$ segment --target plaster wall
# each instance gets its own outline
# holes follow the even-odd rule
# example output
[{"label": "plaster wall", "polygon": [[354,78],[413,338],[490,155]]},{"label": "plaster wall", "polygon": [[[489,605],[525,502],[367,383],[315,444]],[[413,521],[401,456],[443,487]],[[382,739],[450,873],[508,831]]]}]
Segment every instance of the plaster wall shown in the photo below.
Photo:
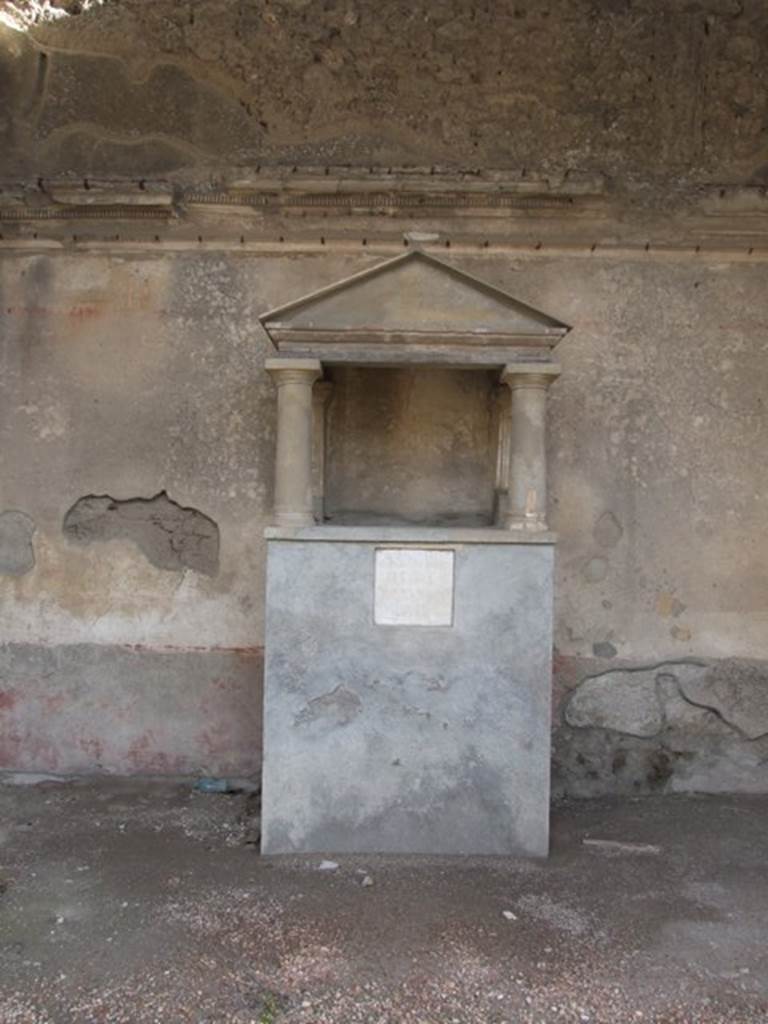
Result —
[{"label": "plaster wall", "polygon": [[[33,689],[65,702],[81,687],[103,686],[105,701],[83,712],[84,738],[110,732],[109,695],[127,676],[114,670],[115,648],[156,652],[248,649],[254,656],[226,673],[238,701],[260,702],[258,661],[264,634],[264,544],[261,533],[270,515],[275,414],[273,387],[262,368],[268,344],[256,320],[257,314],[362,269],[381,257],[331,254],[258,257],[225,253],[62,253],[4,256],[0,262],[1,379],[0,511],[15,514],[0,524],[0,605],[4,641],[35,649],[98,644],[89,673],[39,673],[39,660],[6,666],[0,691],[24,702]],[[454,256],[456,263],[574,326],[558,353],[564,374],[550,392],[551,523],[561,536],[556,554],[555,633],[557,680],[567,688],[586,671],[684,658],[768,658],[768,543],[764,522],[768,483],[763,461],[768,442],[763,389],[768,369],[764,264],[656,257],[649,253],[634,258]],[[118,502],[162,493],[183,508],[196,510],[218,526],[218,564],[212,575],[184,565],[161,569],[131,537],[85,542],[63,532],[65,515],[82,497],[107,495]],[[436,457],[435,492],[466,494],[464,453],[450,447],[458,426],[438,430],[430,403],[401,422],[402,438]],[[257,722],[186,765],[213,771],[252,767],[261,741]],[[182,656],[152,677],[151,686],[174,695],[170,705],[182,707],[202,693]],[[67,737],[40,751],[38,768],[65,770],[84,764]],[[386,461],[374,465],[362,448],[345,452],[346,468],[363,475],[372,490],[385,486]],[[219,702],[198,703],[199,717],[182,728],[193,750],[203,722],[215,730],[232,709]],[[157,766],[158,739],[142,761],[115,747],[108,763],[93,756],[91,765],[135,771]],[[348,416],[363,417],[359,405],[387,402],[384,378],[359,394],[347,385]],[[147,732],[156,705],[135,700],[139,738]],[[43,735],[57,705],[31,713]]]}]

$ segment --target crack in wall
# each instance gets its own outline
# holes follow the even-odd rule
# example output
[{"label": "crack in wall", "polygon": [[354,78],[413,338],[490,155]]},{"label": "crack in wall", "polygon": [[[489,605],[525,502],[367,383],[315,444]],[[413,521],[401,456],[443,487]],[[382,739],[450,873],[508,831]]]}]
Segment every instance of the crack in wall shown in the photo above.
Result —
[{"label": "crack in wall", "polygon": [[578,685],[588,680],[597,679],[607,675],[614,674],[618,671],[626,673],[635,673],[648,672],[660,670],[667,666],[690,666],[704,669],[708,667],[708,662],[703,660],[687,658],[680,659],[665,659],[661,661],[630,666],[622,666],[620,670],[615,666],[593,674],[585,675]]}]

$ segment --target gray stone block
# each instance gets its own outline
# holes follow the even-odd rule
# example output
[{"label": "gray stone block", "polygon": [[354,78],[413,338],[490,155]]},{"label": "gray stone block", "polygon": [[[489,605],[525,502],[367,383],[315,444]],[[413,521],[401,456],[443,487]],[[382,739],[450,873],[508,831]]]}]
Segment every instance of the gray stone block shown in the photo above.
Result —
[{"label": "gray stone block", "polygon": [[455,544],[454,611],[452,626],[376,626],[373,619],[375,542],[310,542],[272,539],[268,542],[267,637],[265,688],[263,852],[383,852],[544,855],[548,852],[552,571],[552,545]]}]

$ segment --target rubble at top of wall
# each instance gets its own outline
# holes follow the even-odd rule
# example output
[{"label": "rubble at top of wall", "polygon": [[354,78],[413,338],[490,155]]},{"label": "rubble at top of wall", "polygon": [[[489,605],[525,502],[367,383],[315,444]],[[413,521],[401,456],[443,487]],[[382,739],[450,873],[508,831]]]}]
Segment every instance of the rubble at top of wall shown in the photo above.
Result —
[{"label": "rubble at top of wall", "polygon": [[259,5],[231,0],[103,0],[0,0],[0,82],[9,100],[0,123],[4,174],[30,179],[73,172],[81,176],[202,180],[232,167],[299,166],[494,168],[521,170],[534,181],[574,169],[606,177],[612,190],[639,189],[652,204],[671,186],[726,182],[756,186],[768,184],[768,141],[765,124],[768,83],[768,11],[762,0],[700,0],[671,4],[663,0],[554,0],[542,3],[447,0],[341,0],[320,5],[303,0],[277,0]]}]

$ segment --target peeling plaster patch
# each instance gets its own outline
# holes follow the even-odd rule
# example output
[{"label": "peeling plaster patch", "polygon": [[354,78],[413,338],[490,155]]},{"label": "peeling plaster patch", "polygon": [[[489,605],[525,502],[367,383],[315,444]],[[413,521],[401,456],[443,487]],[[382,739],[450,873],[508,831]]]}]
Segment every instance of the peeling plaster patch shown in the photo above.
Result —
[{"label": "peeling plaster patch", "polygon": [[731,728],[717,712],[689,701],[683,694],[683,681],[693,675],[701,675],[703,669],[686,671],[679,666],[672,665],[669,672],[660,672],[656,678],[659,697],[664,709],[665,729],[668,734],[686,733],[690,735],[715,738],[729,736],[732,732]]},{"label": "peeling plaster patch", "polygon": [[768,667],[764,662],[736,659],[727,659],[712,666],[705,674],[686,679],[680,678],[680,687],[684,697],[694,704],[712,709],[749,739],[753,740],[768,734]]},{"label": "peeling plaster patch", "polygon": [[568,704],[565,717],[568,724],[577,727],[595,727],[609,729],[639,737],[651,737],[659,733],[664,723],[663,713],[656,686],[656,670],[643,671],[616,671],[585,680],[574,693]]},{"label": "peeling plaster patch", "polygon": [[686,687],[705,677],[707,666],[699,662],[673,662],[647,667],[611,670],[585,679],[574,691],[566,707],[565,720],[568,725],[580,728],[603,728],[638,737],[653,737],[668,723],[666,711],[668,704],[673,704],[673,718],[682,718],[679,705],[683,700],[687,701],[694,718],[698,721],[704,703],[688,696]]},{"label": "peeling plaster patch", "polygon": [[86,496],[78,500],[65,516],[62,530],[68,538],[82,544],[126,538],[136,544],[152,565],[161,569],[176,571],[188,568],[213,577],[218,571],[219,547],[219,528],[212,519],[195,509],[181,507],[162,492],[150,499],[138,498],[118,501],[109,496]]},{"label": "peeling plaster patch", "polygon": [[314,722],[319,720],[338,725],[346,725],[354,719],[362,710],[362,702],[359,696],[350,690],[340,685],[333,690],[309,701],[305,707],[295,718],[295,724],[300,725]]},{"label": "peeling plaster patch", "polygon": [[623,535],[623,528],[612,512],[606,511],[600,517],[594,527],[593,532],[594,539],[601,547],[612,548],[620,541]]},{"label": "peeling plaster patch", "polygon": [[35,565],[35,557],[32,539],[36,527],[32,518],[20,511],[10,510],[0,514],[0,573],[13,576],[21,576],[32,570]]},{"label": "peeling plaster patch", "polygon": [[575,689],[565,708],[564,726],[554,732],[553,791],[556,795],[586,796],[663,791],[692,792],[746,792],[763,793],[768,791],[768,662],[727,658],[719,662],[676,661],[606,672],[587,678]]}]

